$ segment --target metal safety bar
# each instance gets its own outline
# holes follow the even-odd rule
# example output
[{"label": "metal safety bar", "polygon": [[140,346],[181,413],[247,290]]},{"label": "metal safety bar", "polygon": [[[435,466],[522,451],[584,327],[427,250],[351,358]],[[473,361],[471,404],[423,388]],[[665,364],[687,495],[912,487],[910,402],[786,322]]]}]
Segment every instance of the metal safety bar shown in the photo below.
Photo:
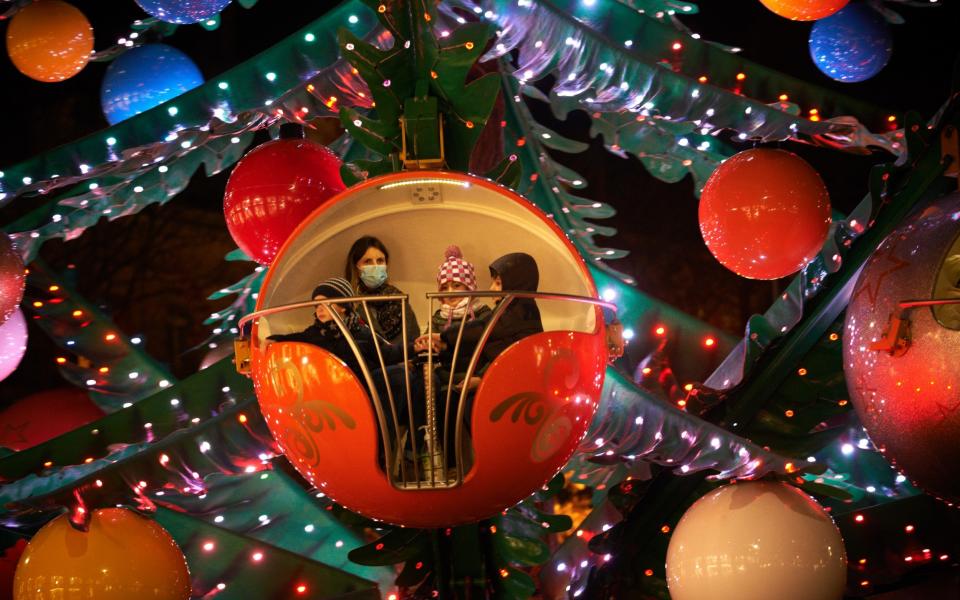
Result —
[{"label": "metal safety bar", "polygon": [[[246,325],[260,318],[291,311],[320,306],[348,305],[355,314],[358,303],[371,334],[388,402],[386,407],[374,382],[375,376],[345,321],[336,310],[327,309],[356,358],[374,406],[384,450],[384,469],[392,486],[401,490],[446,489],[462,485],[467,469],[465,419],[470,380],[476,371],[484,349],[496,325],[508,307],[517,299],[571,302],[590,305],[616,312],[616,305],[595,298],[547,292],[505,292],[441,292],[425,294],[430,303],[430,314],[434,314],[434,302],[444,298],[468,298],[471,306],[474,299],[493,298],[500,299],[486,323],[468,363],[456,408],[453,407],[453,394],[464,331],[468,322],[466,318],[461,319],[452,353],[443,411],[443,428],[442,441],[438,430],[434,388],[436,364],[434,358],[441,350],[433,347],[434,332],[432,318],[428,320],[427,337],[431,342],[423,366],[423,381],[424,397],[415,399],[424,403],[426,422],[418,428],[414,418],[414,401],[411,385],[411,364],[406,326],[407,295],[360,296],[299,302],[265,309],[244,316],[238,323],[239,332],[243,332]],[[389,343],[377,334],[372,327],[371,303],[401,302],[401,314],[404,386],[406,395],[407,423],[401,423],[381,344]],[[455,409],[454,438],[455,467],[451,470],[446,464],[450,442],[450,418]],[[423,429],[425,456],[418,451],[417,432]],[[405,451],[408,444],[413,458],[410,465],[405,458]],[[241,337],[240,342],[250,343]]]}]

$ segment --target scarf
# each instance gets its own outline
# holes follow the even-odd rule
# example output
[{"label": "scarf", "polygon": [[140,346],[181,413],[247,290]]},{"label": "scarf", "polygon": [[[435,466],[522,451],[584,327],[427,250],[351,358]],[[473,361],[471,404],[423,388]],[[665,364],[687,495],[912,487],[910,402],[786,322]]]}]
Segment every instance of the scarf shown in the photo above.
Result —
[{"label": "scarf", "polygon": [[446,323],[444,329],[448,328],[454,319],[463,319],[469,313],[471,320],[475,317],[474,312],[482,302],[479,298],[472,299],[464,297],[456,305],[450,305],[441,303],[439,311],[441,318],[445,319]]}]

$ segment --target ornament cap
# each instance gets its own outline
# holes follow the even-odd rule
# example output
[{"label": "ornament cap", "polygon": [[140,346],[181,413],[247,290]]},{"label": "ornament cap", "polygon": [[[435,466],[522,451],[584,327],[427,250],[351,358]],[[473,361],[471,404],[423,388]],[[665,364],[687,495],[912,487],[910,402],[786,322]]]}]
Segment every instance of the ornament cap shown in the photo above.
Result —
[{"label": "ornament cap", "polygon": [[278,139],[305,139],[305,132],[303,126],[297,123],[287,122],[289,123],[284,123],[280,126]]}]

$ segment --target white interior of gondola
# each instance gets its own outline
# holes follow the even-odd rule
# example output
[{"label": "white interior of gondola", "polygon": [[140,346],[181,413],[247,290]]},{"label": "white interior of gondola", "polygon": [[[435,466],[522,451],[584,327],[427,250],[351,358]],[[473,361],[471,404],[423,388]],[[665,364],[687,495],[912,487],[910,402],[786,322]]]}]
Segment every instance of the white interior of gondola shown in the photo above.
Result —
[{"label": "white interior of gondola", "polygon": [[[940,299],[960,299],[960,231],[959,231],[951,246],[946,253],[942,264],[938,272],[933,294],[933,298]],[[952,304],[934,308],[934,315],[939,322],[946,327],[960,330],[960,304]]]},{"label": "white interior of gondola", "polygon": [[[357,191],[314,217],[272,266],[273,273],[267,287],[262,290],[261,309],[310,300],[309,295],[319,282],[334,275],[342,277],[348,250],[356,239],[367,234],[379,238],[389,250],[388,280],[408,295],[423,332],[432,313],[425,293],[437,291],[436,276],[447,246],[458,244],[465,258],[475,265],[479,289],[486,290],[491,282],[488,265],[500,256],[513,252],[526,252],[536,258],[540,273],[539,291],[596,297],[596,290],[579,257],[556,230],[545,223],[535,205],[456,177],[419,178],[413,173],[409,180],[394,180]],[[538,300],[545,330],[595,331],[597,311],[587,304]],[[295,310],[278,313],[259,320],[257,337],[260,342],[270,335],[298,331],[312,323],[312,310]]]}]

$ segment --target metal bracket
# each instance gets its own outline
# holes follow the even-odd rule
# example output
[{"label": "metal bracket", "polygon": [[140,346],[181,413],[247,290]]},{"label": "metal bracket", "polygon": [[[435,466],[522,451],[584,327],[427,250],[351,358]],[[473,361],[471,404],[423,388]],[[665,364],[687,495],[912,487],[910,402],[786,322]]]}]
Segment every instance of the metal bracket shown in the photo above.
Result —
[{"label": "metal bracket", "polygon": [[611,364],[624,355],[625,348],[625,340],[623,334],[624,328],[622,323],[618,319],[606,325],[606,342],[608,350],[608,360]]},{"label": "metal bracket", "polygon": [[883,337],[870,345],[870,349],[876,351],[883,351],[888,353],[893,356],[902,356],[909,349],[911,342],[911,328],[909,318],[905,310],[899,313],[891,313],[886,330]]},{"label": "metal bracket", "polygon": [[870,349],[876,351],[884,351],[894,356],[901,356],[909,349],[911,342],[911,323],[908,315],[911,310],[918,308],[934,308],[940,306],[960,304],[960,298],[934,298],[922,300],[903,300],[898,303],[898,312],[891,313],[886,331],[881,339],[871,344]]},{"label": "metal bracket", "polygon": [[420,98],[408,98],[404,103],[404,114],[400,118],[402,147],[400,155],[401,161],[407,170],[417,170],[440,169],[445,165],[444,131],[443,115],[438,111],[438,98],[428,96]]},{"label": "metal bracket", "polygon": [[941,160],[948,163],[947,168],[944,175],[952,177],[958,178],[958,186],[960,186],[960,132],[952,125],[947,125],[943,130],[940,137],[941,147]]},{"label": "metal bracket", "polygon": [[249,338],[238,338],[234,340],[235,362],[235,367],[238,373],[249,377],[251,372],[251,346]]}]

